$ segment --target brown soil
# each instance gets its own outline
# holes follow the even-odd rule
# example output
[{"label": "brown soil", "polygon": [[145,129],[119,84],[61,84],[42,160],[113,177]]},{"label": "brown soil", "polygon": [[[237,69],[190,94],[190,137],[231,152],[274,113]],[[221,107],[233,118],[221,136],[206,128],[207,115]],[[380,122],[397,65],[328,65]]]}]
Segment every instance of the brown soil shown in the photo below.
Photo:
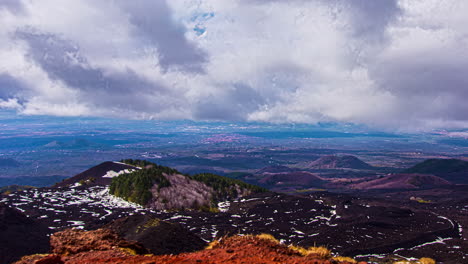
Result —
[{"label": "brown soil", "polygon": [[52,253],[59,255],[73,255],[81,252],[96,251],[101,251],[112,250],[118,248],[126,248],[136,253],[143,254],[147,253],[147,250],[139,243],[131,241],[127,241],[119,237],[115,232],[108,229],[99,229],[91,231],[86,231],[75,229],[69,229],[53,234],[50,239]]},{"label": "brown soil", "polygon": [[[225,238],[214,244],[211,248],[192,253],[187,253],[176,255],[164,255],[160,256],[148,255],[134,255],[134,251],[130,250],[127,246],[134,245],[130,242],[122,242],[112,231],[102,229],[88,232],[73,230],[67,230],[59,233],[52,236],[51,243],[55,254],[47,255],[40,255],[24,257],[15,264],[60,264],[64,263],[71,264],[94,263],[157,264],[173,264],[177,263],[194,264],[204,263],[204,264],[227,263],[235,264],[248,263],[256,264],[257,263],[271,264],[275,263],[306,264],[351,264],[351,262],[341,262],[331,259],[321,259],[316,255],[302,256],[299,252],[279,243],[275,240],[256,237],[254,236],[237,236]],[[104,242],[102,244],[98,243],[99,239]],[[58,241],[61,239],[65,241]]]}]

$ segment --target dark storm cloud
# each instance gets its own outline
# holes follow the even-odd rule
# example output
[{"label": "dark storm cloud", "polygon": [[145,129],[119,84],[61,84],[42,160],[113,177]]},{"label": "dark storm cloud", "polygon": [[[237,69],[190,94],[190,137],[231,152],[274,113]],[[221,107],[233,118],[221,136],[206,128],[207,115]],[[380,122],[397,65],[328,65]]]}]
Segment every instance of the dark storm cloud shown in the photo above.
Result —
[{"label": "dark storm cloud", "polygon": [[467,72],[468,66],[468,61],[462,61],[449,55],[452,52],[447,52],[447,58],[436,56],[423,56],[425,55],[400,57],[389,61],[385,61],[373,67],[371,72],[371,76],[377,83],[380,88],[389,91],[395,96],[400,99],[400,106],[399,111],[408,113],[410,116],[415,114],[425,118],[435,117],[443,119],[468,120],[468,76]]},{"label": "dark storm cloud", "polygon": [[248,114],[259,109],[263,105],[267,102],[267,97],[263,96],[251,87],[241,83],[237,83],[232,85],[222,85],[231,87],[226,94],[219,96],[210,96],[204,99],[197,104],[194,113],[195,118],[199,119],[220,120],[233,120],[231,121],[245,120]]},{"label": "dark storm cloud", "polygon": [[120,2],[123,7],[123,10],[129,14],[130,21],[135,27],[136,34],[145,41],[157,47],[159,52],[159,62],[164,69],[174,67],[180,70],[203,72],[203,65],[207,60],[207,54],[185,38],[185,28],[175,22],[172,18],[171,11],[165,1],[156,1],[134,0],[132,1],[122,1]]},{"label": "dark storm cloud", "polygon": [[118,108],[123,111],[127,110],[138,111],[156,111],[163,107],[163,104],[149,100],[148,95],[166,95],[172,92],[164,86],[150,82],[139,77],[136,73],[129,69],[125,72],[113,73],[105,73],[102,69],[90,66],[86,58],[82,57],[78,46],[52,34],[42,34],[30,29],[25,31],[18,31],[16,34],[17,38],[27,41],[29,48],[28,56],[43,69],[46,71],[50,78],[64,82],[68,86],[74,88],[80,91],[79,96],[80,100],[92,105],[103,107]]},{"label": "dark storm cloud", "polygon": [[52,34],[37,33],[31,30],[27,31],[18,31],[16,35],[19,38],[26,41],[29,45],[29,53],[30,58],[40,65],[49,75],[51,78],[60,80],[72,87],[87,91],[93,91],[104,90],[108,92],[123,93],[127,93],[135,91],[145,92],[165,89],[162,87],[157,87],[144,80],[140,79],[135,73],[129,70],[125,73],[111,74],[105,74],[101,69],[90,66],[85,58],[81,56],[79,48],[72,43],[56,36]]},{"label": "dark storm cloud", "polygon": [[361,0],[355,0],[351,1],[343,0],[334,0],[346,9],[350,9],[352,13],[353,29],[357,36],[365,36],[373,38],[376,36],[381,36],[384,32],[388,24],[395,20],[397,16],[401,13],[401,9],[399,8],[397,0],[381,0],[377,1]]}]

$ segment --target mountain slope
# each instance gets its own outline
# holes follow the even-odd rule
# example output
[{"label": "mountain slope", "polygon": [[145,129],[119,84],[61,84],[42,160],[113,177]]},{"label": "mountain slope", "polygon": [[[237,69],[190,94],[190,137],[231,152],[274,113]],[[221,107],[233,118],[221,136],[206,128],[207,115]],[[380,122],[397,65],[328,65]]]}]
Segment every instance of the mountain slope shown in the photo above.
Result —
[{"label": "mountain slope", "polygon": [[4,204],[0,203],[0,263],[10,263],[18,259],[22,256],[35,253],[46,253],[49,249],[48,228],[45,226],[14,209],[10,208]]},{"label": "mountain slope", "polygon": [[463,184],[468,184],[468,161],[461,160],[457,159],[429,159],[410,168],[404,171],[404,173],[411,173],[430,174],[438,176],[454,183]]},{"label": "mountain slope", "polygon": [[13,159],[9,158],[0,158],[0,167],[16,167],[20,166],[20,163],[17,161]]},{"label": "mountain slope", "polygon": [[271,166],[265,167],[255,172],[256,174],[273,173],[280,173],[293,172],[298,170],[296,169],[285,166],[279,165],[274,165],[276,166]]},{"label": "mountain slope", "polygon": [[421,163],[418,164],[404,171],[407,173],[416,173],[437,174],[455,173],[462,172],[468,172],[468,161],[461,160],[457,159],[428,159]]},{"label": "mountain slope", "polygon": [[263,178],[258,181],[262,185],[270,187],[281,185],[296,185],[304,187],[321,187],[324,183],[324,181],[312,173],[308,172],[297,171],[299,172],[281,173],[270,173],[264,174]]},{"label": "mountain slope", "polygon": [[74,176],[64,180],[54,185],[54,187],[65,187],[74,185],[79,184],[86,184],[90,186],[101,185],[101,186],[110,184],[113,177],[117,176],[122,173],[135,171],[139,169],[138,167],[126,164],[119,162],[114,162],[108,161],[102,163],[87,170]]},{"label": "mountain slope", "polygon": [[414,174],[393,174],[388,176],[370,181],[355,184],[350,188],[356,189],[360,189],[364,190],[369,189],[408,189],[431,188],[451,185],[450,183],[444,179],[432,175]]},{"label": "mountain slope", "polygon": [[340,169],[344,168],[349,169],[361,169],[365,170],[372,169],[373,167],[354,156],[348,155],[343,156],[327,155],[329,156],[324,156],[314,161],[307,163],[306,167],[310,169]]}]

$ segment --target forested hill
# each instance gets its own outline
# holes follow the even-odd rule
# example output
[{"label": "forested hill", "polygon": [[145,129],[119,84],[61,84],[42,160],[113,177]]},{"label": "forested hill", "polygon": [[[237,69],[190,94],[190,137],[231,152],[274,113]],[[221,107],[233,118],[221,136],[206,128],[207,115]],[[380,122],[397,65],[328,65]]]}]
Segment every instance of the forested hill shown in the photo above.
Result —
[{"label": "forested hill", "polygon": [[195,209],[212,210],[217,207],[217,203],[227,200],[266,191],[266,189],[237,180],[232,179],[214,174],[204,173],[191,176],[184,175],[176,170],[168,167],[162,166],[143,160],[123,160],[120,162],[133,166],[140,168],[139,169],[129,173],[122,174],[113,178],[110,187],[110,193],[131,202],[155,209]]}]

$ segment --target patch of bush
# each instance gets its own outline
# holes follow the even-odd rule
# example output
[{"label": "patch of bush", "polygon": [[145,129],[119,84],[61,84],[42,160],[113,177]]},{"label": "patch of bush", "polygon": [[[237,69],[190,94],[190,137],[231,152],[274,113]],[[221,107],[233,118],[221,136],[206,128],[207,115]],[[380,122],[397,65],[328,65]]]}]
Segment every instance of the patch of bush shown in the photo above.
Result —
[{"label": "patch of bush", "polygon": [[238,188],[248,190],[254,193],[266,192],[267,190],[264,188],[246,183],[242,181],[221,176],[209,173],[202,173],[191,176],[191,178],[197,181],[202,182],[211,187],[215,192],[215,196],[214,198],[215,202],[223,200],[227,198],[235,198],[239,196]]}]

